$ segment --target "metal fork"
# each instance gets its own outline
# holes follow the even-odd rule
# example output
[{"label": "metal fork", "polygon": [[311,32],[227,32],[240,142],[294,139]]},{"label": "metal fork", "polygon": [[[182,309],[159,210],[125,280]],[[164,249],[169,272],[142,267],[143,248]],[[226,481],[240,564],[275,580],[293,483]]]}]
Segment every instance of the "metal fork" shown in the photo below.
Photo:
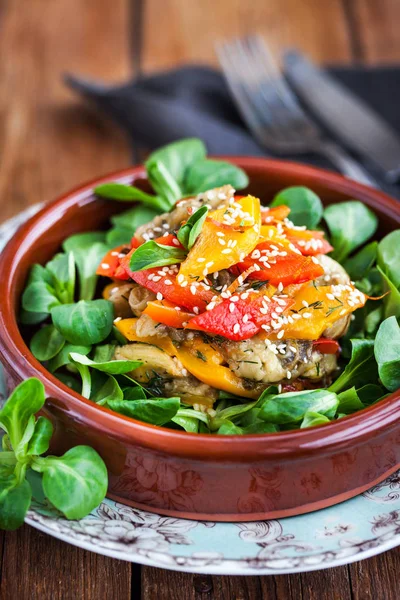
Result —
[{"label": "metal fork", "polygon": [[263,147],[274,154],[282,156],[293,154],[314,153],[328,158],[344,175],[363,184],[378,187],[377,183],[372,179],[362,166],[351,157],[338,145],[328,140],[319,128],[304,111],[284,78],[263,39],[257,35],[216,45],[216,52],[228,85],[238,108],[243,118],[253,135]]}]

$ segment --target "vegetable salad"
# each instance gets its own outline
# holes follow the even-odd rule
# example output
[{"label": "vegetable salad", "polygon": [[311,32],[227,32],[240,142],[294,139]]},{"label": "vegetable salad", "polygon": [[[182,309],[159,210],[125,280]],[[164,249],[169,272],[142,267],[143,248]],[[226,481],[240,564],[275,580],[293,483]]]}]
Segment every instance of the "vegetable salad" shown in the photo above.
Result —
[{"label": "vegetable salad", "polygon": [[97,195],[121,202],[142,203],[112,217],[112,227],[108,231],[77,234],[64,241],[63,250],[44,266],[34,264],[22,300],[20,319],[30,340],[31,351],[62,382],[99,405],[151,424],[198,433],[234,434],[269,433],[324,424],[363,409],[400,387],[400,281],[398,276],[400,231],[394,231],[378,243],[372,239],[379,224],[375,215],[362,203],[352,200],[324,208],[320,199],[312,190],[298,186],[280,191],[266,207],[254,196],[236,193],[248,185],[247,175],[232,164],[208,159],[201,141],[189,138],[155,151],[145,164],[154,195],[121,183],[107,183],[94,190]]}]

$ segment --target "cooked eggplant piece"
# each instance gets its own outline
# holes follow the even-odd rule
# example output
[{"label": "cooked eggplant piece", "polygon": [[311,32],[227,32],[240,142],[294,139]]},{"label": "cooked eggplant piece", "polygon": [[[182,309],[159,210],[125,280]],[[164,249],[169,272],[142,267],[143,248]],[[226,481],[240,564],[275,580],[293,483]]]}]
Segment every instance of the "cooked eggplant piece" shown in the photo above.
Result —
[{"label": "cooked eggplant piece", "polygon": [[144,383],[149,382],[155,373],[163,377],[184,377],[187,373],[177,358],[169,356],[166,352],[152,345],[139,343],[133,343],[116,348],[114,356],[115,360],[133,360],[140,361],[144,364],[131,373],[135,379]]}]

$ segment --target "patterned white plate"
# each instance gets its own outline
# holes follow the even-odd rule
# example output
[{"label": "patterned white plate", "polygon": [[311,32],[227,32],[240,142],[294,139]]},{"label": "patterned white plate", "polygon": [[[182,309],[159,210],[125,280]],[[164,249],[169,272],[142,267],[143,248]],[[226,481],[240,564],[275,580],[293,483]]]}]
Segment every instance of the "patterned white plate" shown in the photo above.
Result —
[{"label": "patterned white plate", "polygon": [[[33,475],[32,482],[35,500],[26,518],[25,522],[42,531],[71,544],[108,556],[157,567],[192,572],[225,575],[249,575],[284,574],[333,567],[360,560],[390,549],[400,544],[400,470],[385,481],[359,496],[336,506],[305,515],[276,520],[247,523],[224,523],[202,522],[166,517],[136,509],[107,499],[86,518],[79,521],[68,521],[46,502],[41,493],[38,480]],[[23,221],[35,212],[34,206],[0,226],[0,250]],[[150,472],[142,479],[149,481],[151,486],[163,486],[162,475]]]}]

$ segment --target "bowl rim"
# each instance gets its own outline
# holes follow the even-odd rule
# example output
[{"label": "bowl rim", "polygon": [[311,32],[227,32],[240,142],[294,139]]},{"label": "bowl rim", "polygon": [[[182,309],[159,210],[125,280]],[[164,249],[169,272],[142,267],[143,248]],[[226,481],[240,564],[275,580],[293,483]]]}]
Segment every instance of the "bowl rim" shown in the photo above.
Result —
[{"label": "bowl rim", "polygon": [[[93,188],[98,184],[115,180],[126,183],[139,178],[145,178],[145,170],[142,164],[97,177],[63,194],[47,204],[18,229],[0,254],[0,276],[7,293],[0,295],[0,353],[6,363],[12,362],[13,373],[20,379],[36,376],[44,383],[47,397],[46,405],[74,415],[83,423],[91,423],[92,427],[111,437],[119,439],[129,444],[140,444],[170,454],[215,461],[233,459],[240,462],[252,458],[300,457],[315,452],[329,452],[333,447],[338,450],[347,446],[350,441],[355,446],[374,432],[382,432],[395,427],[400,421],[400,391],[396,391],[380,402],[337,421],[311,428],[265,434],[253,434],[220,436],[179,431],[145,423],[119,414],[97,405],[69,388],[58,380],[32,355],[20,332],[10,294],[13,284],[13,277],[18,268],[18,256],[26,253],[26,249],[46,231],[48,218],[53,223],[59,220],[59,212],[75,205],[93,202]],[[322,169],[287,161],[255,157],[221,156],[217,157],[241,166],[244,170],[265,171],[311,179],[310,184],[322,184],[325,188],[345,194],[351,198],[354,194],[369,206],[392,218],[395,213],[400,218],[400,203],[380,191],[349,180],[338,174]]]}]

